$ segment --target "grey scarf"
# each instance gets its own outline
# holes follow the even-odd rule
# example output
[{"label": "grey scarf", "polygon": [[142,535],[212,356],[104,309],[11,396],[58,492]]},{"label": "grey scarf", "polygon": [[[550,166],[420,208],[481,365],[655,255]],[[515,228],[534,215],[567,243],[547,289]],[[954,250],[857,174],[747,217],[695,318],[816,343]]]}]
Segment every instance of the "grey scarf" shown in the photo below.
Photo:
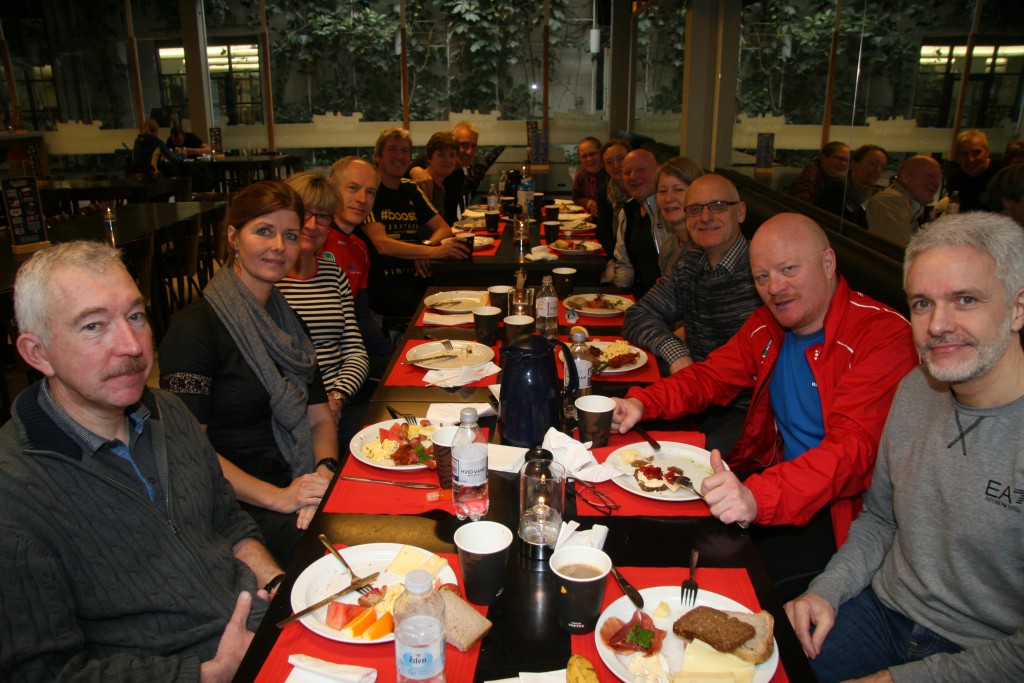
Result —
[{"label": "grey scarf", "polygon": [[298,317],[277,288],[273,288],[266,307],[262,307],[230,267],[220,268],[204,291],[204,297],[227,329],[247,363],[270,395],[273,434],[278,447],[290,467],[293,478],[312,471],[314,461],[311,431],[307,417],[307,386],[315,378],[316,366],[315,350]]}]

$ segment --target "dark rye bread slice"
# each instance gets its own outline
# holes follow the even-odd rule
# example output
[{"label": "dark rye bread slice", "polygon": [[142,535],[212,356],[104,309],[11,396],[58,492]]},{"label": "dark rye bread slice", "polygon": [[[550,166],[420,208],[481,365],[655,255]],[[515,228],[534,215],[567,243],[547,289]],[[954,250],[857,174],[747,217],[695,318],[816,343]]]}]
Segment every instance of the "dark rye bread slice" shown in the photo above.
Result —
[{"label": "dark rye bread slice", "polygon": [[704,606],[698,606],[686,613],[673,624],[673,632],[678,636],[689,640],[700,639],[721,652],[730,652],[754,636],[756,632],[754,626],[739,620],[719,610]]}]

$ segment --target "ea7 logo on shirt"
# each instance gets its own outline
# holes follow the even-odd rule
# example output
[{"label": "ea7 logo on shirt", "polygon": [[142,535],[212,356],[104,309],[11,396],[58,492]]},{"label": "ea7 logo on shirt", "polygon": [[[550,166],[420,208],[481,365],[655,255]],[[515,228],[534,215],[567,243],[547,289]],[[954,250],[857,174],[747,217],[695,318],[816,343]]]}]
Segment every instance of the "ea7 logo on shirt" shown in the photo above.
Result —
[{"label": "ea7 logo on shirt", "polygon": [[985,497],[987,501],[1004,507],[1014,512],[1020,513],[1024,504],[1024,489],[1005,486],[1000,482],[995,480],[989,480],[985,490]]}]

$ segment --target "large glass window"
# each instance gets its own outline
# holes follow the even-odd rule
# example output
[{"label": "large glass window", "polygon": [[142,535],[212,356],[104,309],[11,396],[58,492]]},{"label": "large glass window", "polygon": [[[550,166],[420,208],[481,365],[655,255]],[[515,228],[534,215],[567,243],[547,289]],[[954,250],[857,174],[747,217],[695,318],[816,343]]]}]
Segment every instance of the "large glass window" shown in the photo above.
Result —
[{"label": "large glass window", "polygon": [[[213,105],[220,110],[223,121],[229,125],[259,123],[263,121],[263,108],[258,45],[251,43],[208,46],[207,51]],[[184,50],[180,47],[165,47],[159,49],[159,62],[161,102],[168,111],[172,120],[179,121],[189,118],[186,79],[186,68]]]},{"label": "large glass window", "polygon": [[[970,75],[962,120],[958,123],[963,128],[985,128],[998,126],[1003,120],[1018,120],[1021,115],[1022,90],[1024,90],[1024,46],[1019,39],[994,40],[982,38],[974,47],[970,67]],[[920,49],[917,89],[914,107],[914,116],[920,126],[953,127],[957,100],[967,60],[967,49],[960,37],[944,41],[929,39]]]}]

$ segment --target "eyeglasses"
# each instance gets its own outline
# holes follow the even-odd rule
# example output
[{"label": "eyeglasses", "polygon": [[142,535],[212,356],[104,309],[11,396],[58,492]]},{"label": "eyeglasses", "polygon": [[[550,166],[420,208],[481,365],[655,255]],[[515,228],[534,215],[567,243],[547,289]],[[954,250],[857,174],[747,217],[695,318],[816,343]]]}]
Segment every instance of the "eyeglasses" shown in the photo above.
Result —
[{"label": "eyeglasses", "polygon": [[315,217],[316,223],[321,226],[328,227],[333,223],[333,216],[329,214],[314,212],[307,209],[306,208],[305,213],[306,218]]},{"label": "eyeglasses", "polygon": [[620,505],[607,495],[599,491],[591,483],[576,479],[571,478],[570,481],[577,500],[581,500],[598,511],[601,515],[610,516],[614,510],[620,509]]},{"label": "eyeglasses", "polygon": [[714,200],[705,204],[689,204],[684,207],[685,214],[690,217],[697,217],[701,215],[705,207],[713,214],[720,214],[726,212],[730,207],[740,203],[737,201]]}]

